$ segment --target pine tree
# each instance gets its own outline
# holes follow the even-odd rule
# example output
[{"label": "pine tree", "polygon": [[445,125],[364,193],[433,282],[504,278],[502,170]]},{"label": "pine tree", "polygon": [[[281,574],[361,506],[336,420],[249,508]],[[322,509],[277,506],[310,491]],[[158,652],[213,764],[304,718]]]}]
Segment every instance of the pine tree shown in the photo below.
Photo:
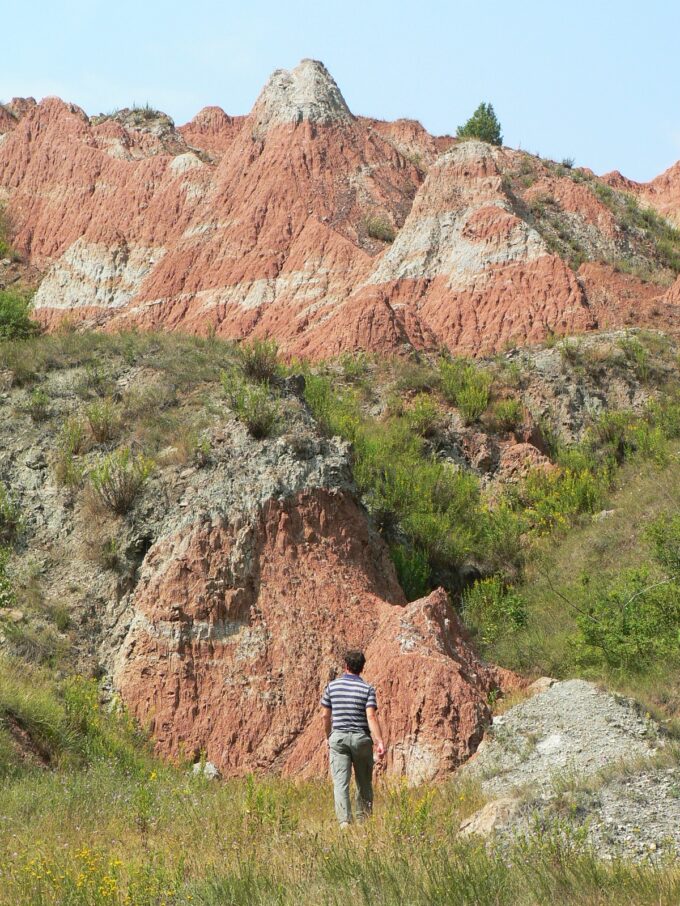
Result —
[{"label": "pine tree", "polygon": [[502,144],[501,126],[491,104],[482,101],[468,121],[457,129],[457,138],[474,138],[498,146]]}]

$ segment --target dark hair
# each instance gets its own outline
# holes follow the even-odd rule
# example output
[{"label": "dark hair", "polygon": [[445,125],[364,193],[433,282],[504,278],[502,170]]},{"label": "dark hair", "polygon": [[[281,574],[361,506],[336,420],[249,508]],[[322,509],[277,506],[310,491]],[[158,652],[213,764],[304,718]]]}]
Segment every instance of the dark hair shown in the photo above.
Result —
[{"label": "dark hair", "polygon": [[365,664],[365,657],[362,651],[358,650],[347,650],[344,656],[344,661],[346,666],[352,673],[359,674],[362,672]]}]

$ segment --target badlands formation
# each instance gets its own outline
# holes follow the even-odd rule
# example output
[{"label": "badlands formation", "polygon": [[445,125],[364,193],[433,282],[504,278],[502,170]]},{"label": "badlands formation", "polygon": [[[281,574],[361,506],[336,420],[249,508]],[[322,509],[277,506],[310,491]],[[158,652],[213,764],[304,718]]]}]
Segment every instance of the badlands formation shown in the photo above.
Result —
[{"label": "badlands formation", "polygon": [[[548,337],[632,325],[677,330],[680,281],[657,239],[664,224],[625,202],[632,195],[670,219],[680,211],[678,166],[645,186],[612,174],[600,181],[590,172],[476,141],[431,136],[415,121],[382,122],[353,115],[324,65],[307,59],[291,72],[275,71],[248,116],[233,117],[212,106],[178,129],[167,116],[144,107],[93,118],[58,98],[17,100],[0,107],[0,193],[26,277],[36,285],[35,315],[49,330],[65,319],[91,329],[147,328],[236,338],[275,336],[285,355],[322,359],[357,349],[385,353],[442,349],[476,355]],[[446,775],[475,752],[491,716],[490,701],[521,680],[478,660],[444,591],[407,604],[387,548],[358,497],[345,444],[323,436],[305,407],[302,389],[289,377],[281,394],[301,423],[293,427],[308,443],[254,439],[226,413],[210,430],[211,457],[201,468],[159,468],[142,504],[117,529],[121,548],[132,562],[128,586],[92,566],[84,553],[93,527],[82,502],[69,500],[48,466],[54,454],[54,431],[31,424],[24,430],[14,416],[30,403],[29,390],[10,381],[0,418],[3,475],[26,513],[27,548],[49,564],[50,593],[64,600],[76,575],[98,628],[100,664],[165,755],[197,757],[202,752],[226,774],[263,770],[310,775],[324,772],[324,749],[317,703],[346,643],[363,646],[384,708],[390,771],[414,782]],[[88,376],[74,363],[43,379],[55,418],[78,416],[76,386]],[[115,400],[162,376],[118,362]],[[554,370],[566,419],[577,410],[547,348],[531,373]],[[545,463],[528,432],[524,442],[504,440],[505,447]]]},{"label": "badlands formation", "polygon": [[327,69],[319,62],[304,59],[294,70],[274,72],[248,116],[232,117],[215,107],[205,108],[188,124],[177,129],[168,117],[146,108],[93,117],[57,98],[16,100],[0,108],[0,201],[5,203],[15,229],[14,246],[44,276],[35,298],[36,314],[47,327],[65,318],[112,329],[132,325],[237,338],[272,335],[286,354],[319,359],[350,350],[397,351],[443,347],[473,355],[548,336],[630,324],[675,329],[678,288],[668,291],[673,274],[644,231],[616,216],[625,191],[670,219],[680,216],[680,172],[677,164],[648,185],[633,183],[616,173],[599,180],[589,171],[554,164],[518,151],[430,135],[414,121],[382,122],[352,114]]}]

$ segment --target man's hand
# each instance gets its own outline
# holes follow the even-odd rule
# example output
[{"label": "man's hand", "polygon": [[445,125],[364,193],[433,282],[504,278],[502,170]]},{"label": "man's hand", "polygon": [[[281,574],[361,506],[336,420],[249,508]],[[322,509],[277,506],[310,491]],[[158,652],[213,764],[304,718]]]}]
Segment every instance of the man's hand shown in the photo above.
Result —
[{"label": "man's hand", "polygon": [[382,760],[385,755],[386,750],[384,744],[382,740],[378,740],[376,743],[376,755],[378,760]]}]

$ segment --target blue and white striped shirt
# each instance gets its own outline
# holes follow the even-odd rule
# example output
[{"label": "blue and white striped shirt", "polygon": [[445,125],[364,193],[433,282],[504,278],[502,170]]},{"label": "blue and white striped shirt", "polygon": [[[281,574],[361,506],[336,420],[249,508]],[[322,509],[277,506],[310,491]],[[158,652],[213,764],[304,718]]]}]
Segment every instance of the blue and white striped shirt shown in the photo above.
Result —
[{"label": "blue and white striped shirt", "polygon": [[357,674],[346,673],[327,684],[321,700],[321,706],[332,709],[332,730],[337,730],[369,733],[369,729],[366,710],[369,706],[377,709],[377,702],[375,689]]}]

